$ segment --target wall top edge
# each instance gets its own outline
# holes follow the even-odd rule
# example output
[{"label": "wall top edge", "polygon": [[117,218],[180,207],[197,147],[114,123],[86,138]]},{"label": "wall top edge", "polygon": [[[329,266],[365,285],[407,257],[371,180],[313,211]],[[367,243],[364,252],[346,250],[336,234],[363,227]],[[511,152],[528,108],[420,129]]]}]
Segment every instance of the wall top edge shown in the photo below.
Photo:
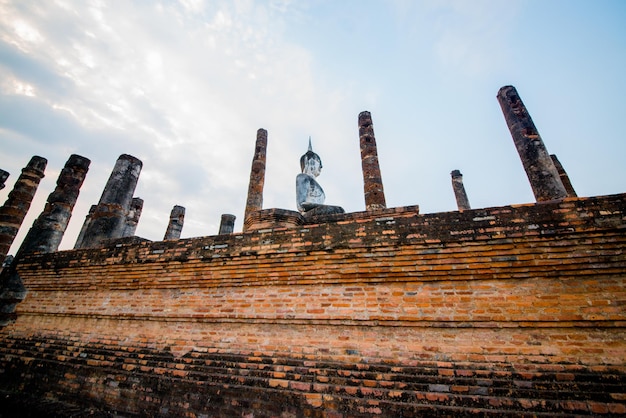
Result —
[{"label": "wall top edge", "polygon": [[45,254],[31,254],[19,263],[24,267],[29,264],[66,264],[87,263],[91,265],[167,261],[261,255],[290,252],[333,251],[341,249],[411,245],[433,245],[465,244],[476,241],[546,237],[583,232],[623,231],[626,227],[626,193],[605,196],[569,198],[553,201],[447,212],[420,214],[417,206],[401,207],[376,211],[329,215],[325,218],[316,218],[315,222],[288,228],[265,228],[248,232],[164,241],[151,241],[136,237],[112,241],[106,247],[63,251]]}]

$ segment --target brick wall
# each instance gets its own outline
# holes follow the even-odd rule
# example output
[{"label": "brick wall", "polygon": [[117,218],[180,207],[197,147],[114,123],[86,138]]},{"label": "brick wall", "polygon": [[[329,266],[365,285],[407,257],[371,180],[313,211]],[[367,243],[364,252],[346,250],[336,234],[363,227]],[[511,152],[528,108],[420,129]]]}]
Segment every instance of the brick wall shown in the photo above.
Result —
[{"label": "brick wall", "polygon": [[0,332],[0,389],[14,406],[29,397],[140,416],[313,416],[342,417],[482,414],[497,416],[543,413],[557,415],[614,415],[626,413],[625,275],[626,271],[626,194],[466,211],[420,215],[416,207],[327,216],[316,223],[288,228],[266,228],[247,233],[162,242],[114,243],[108,248],[35,255],[21,263],[18,271],[30,293],[17,309],[17,321]]}]

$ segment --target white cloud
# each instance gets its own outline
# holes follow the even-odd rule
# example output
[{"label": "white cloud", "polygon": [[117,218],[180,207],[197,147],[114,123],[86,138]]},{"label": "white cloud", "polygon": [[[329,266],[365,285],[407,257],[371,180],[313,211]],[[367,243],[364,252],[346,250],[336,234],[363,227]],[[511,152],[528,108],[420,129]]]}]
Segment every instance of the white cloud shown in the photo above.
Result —
[{"label": "white cloud", "polygon": [[199,13],[203,11],[204,10],[205,2],[204,0],[180,0],[180,2],[187,11],[193,13]]},{"label": "white cloud", "polygon": [[16,34],[23,40],[30,43],[40,43],[43,39],[40,33],[26,22],[22,20],[18,20],[14,22],[14,29]]},{"label": "white cloud", "polygon": [[16,78],[11,74],[2,74],[3,76],[0,82],[0,89],[3,94],[14,95],[21,95],[25,96],[34,97],[35,95],[35,88],[31,84],[22,81]]}]

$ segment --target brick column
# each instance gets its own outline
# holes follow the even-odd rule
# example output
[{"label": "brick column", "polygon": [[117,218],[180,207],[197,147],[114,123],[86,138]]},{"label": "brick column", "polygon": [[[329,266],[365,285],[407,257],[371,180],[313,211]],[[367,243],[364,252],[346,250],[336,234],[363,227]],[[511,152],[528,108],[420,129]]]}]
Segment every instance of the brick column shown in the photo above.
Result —
[{"label": "brick column", "polygon": [[171,212],[169,222],[163,240],[176,240],[180,238],[182,232],[183,224],[184,226],[185,208],[177,205],[173,207]]},{"label": "brick column", "polygon": [[456,200],[459,211],[463,210],[467,210],[471,209],[467,195],[464,187],[463,180],[463,176],[459,170],[453,170],[451,173],[451,177],[452,185]]},{"label": "brick column", "polygon": [[4,170],[0,169],[0,190],[4,188],[5,187],[5,183],[10,174],[10,173]]},{"label": "brick column", "polygon": [[106,240],[110,239],[121,238],[126,224],[127,216],[142,167],[142,161],[132,156],[124,154],[119,157],[104,189],[103,193],[86,229],[80,248],[90,248],[99,247]]},{"label": "brick column", "polygon": [[359,114],[358,119],[360,146],[364,184],[364,193],[366,210],[386,209],[386,204],[381,174],[379,166],[376,143],[371,115],[370,112],[364,111]]},{"label": "brick column", "polygon": [[558,159],[556,155],[552,154],[550,156],[556,168],[565,189],[567,193],[568,197],[578,197],[575,191],[567,173],[562,165]]},{"label": "brick column", "polygon": [[33,198],[41,179],[44,177],[44,173],[47,163],[46,159],[38,156],[34,156],[22,171],[7,199],[2,207],[0,207],[0,260],[4,260],[30,207]]},{"label": "brick column", "polygon": [[259,129],[257,132],[255,151],[252,163],[247,199],[244,217],[244,221],[253,212],[262,210],[263,202],[263,192],[265,176],[267,137],[267,131],[264,129]]},{"label": "brick column", "polygon": [[91,205],[91,206],[87,215],[86,216],[78,236],[75,244],[74,249],[77,249],[82,248],[82,241],[83,243],[85,233],[87,230],[91,221],[91,219],[97,207],[97,205]]},{"label": "brick column", "polygon": [[236,217],[235,215],[229,214],[222,214],[221,217],[221,221],[219,229],[219,235],[232,234],[234,230],[234,225]]},{"label": "brick column", "polygon": [[69,222],[82,185],[90,165],[90,160],[84,157],[75,154],[70,156],[58,178],[56,188],[49,196],[43,211],[33,224],[19,249],[17,258],[23,254],[34,252],[42,252],[46,253],[57,251]]},{"label": "brick column", "polygon": [[556,168],[525,106],[513,86],[504,86],[498,91],[497,98],[501,107],[507,124],[527,175],[534,194],[537,201],[547,201],[566,197],[567,193]]},{"label": "brick column", "polygon": [[125,237],[133,236],[135,235],[139,220],[141,216],[144,202],[141,198],[137,197],[133,197],[131,201],[129,212],[128,212],[124,229],[122,236]]}]

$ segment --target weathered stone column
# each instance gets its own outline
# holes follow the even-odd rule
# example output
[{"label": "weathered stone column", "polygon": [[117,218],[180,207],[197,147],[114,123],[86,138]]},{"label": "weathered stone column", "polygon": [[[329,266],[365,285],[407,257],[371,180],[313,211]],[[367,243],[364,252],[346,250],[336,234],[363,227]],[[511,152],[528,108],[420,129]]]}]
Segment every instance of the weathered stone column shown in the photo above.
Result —
[{"label": "weathered stone column", "polygon": [[179,239],[181,235],[184,222],[185,212],[185,208],[177,205],[173,207],[171,212],[169,222],[163,240],[175,240]]},{"label": "weathered stone column", "polygon": [[137,197],[133,197],[131,203],[127,216],[126,222],[122,236],[125,237],[133,236],[135,235],[139,220],[141,216],[144,202],[141,198]]},{"label": "weathered stone column", "polygon": [[10,173],[4,170],[0,169],[0,190],[5,188],[5,183],[10,174]]},{"label": "weathered stone column", "polygon": [[100,246],[105,240],[121,238],[125,227],[127,216],[142,167],[142,161],[132,156],[124,154],[119,157],[105,187],[99,202],[86,229],[80,248],[91,248]]},{"label": "weathered stone column", "polygon": [[[4,261],[12,243],[27,213],[44,172],[47,162],[45,158],[34,156],[23,170],[16,182],[5,203],[0,209],[0,260]],[[16,265],[20,260],[16,257],[10,265],[2,269],[0,276],[0,328],[15,321],[15,306],[25,298],[27,291],[16,271]]]},{"label": "weathered stone column", "polygon": [[547,201],[566,197],[567,193],[556,168],[525,106],[521,100],[514,86],[504,86],[498,91],[497,98],[501,107],[507,124],[529,180],[534,194],[537,201]]},{"label": "weathered stone column", "polygon": [[364,184],[364,193],[366,210],[386,209],[386,204],[381,174],[379,166],[376,143],[371,115],[370,112],[364,111],[359,114],[358,119],[360,146]]},{"label": "weathered stone column", "polygon": [[82,248],[82,241],[83,243],[85,233],[87,230],[91,221],[91,219],[97,207],[97,205],[91,205],[91,206],[87,215],[86,216],[78,236],[75,244],[74,249],[77,249]]},{"label": "weathered stone column", "polygon": [[231,234],[234,232],[234,226],[236,218],[236,216],[231,214],[222,214],[221,217],[221,221],[218,234],[220,235]]},{"label": "weathered stone column", "polygon": [[46,159],[38,156],[34,156],[23,170],[4,204],[0,209],[0,260],[4,260],[30,207],[32,200],[40,182],[43,177],[47,163]]},{"label": "weathered stone column", "polygon": [[463,180],[463,176],[459,170],[453,170],[451,173],[451,177],[452,185],[456,200],[459,211],[471,209],[467,195],[464,187]]},{"label": "weathered stone column", "polygon": [[57,251],[69,222],[82,185],[90,165],[90,160],[84,157],[73,154],[68,159],[58,178],[56,188],[49,196],[43,211],[33,224],[21,245],[16,258],[20,259],[21,255],[34,252],[42,252],[46,253]]},{"label": "weathered stone column", "polygon": [[[267,131],[264,129],[259,129],[257,132],[254,157],[252,163],[248,192],[244,217],[244,223],[246,218],[253,212],[261,210],[263,205],[263,192],[265,176],[267,139]],[[244,231],[246,229],[244,224]]]},{"label": "weathered stone column", "polygon": [[568,197],[578,197],[575,191],[567,173],[562,165],[558,159],[556,155],[552,154],[550,156],[556,168],[565,189],[567,193]]}]

